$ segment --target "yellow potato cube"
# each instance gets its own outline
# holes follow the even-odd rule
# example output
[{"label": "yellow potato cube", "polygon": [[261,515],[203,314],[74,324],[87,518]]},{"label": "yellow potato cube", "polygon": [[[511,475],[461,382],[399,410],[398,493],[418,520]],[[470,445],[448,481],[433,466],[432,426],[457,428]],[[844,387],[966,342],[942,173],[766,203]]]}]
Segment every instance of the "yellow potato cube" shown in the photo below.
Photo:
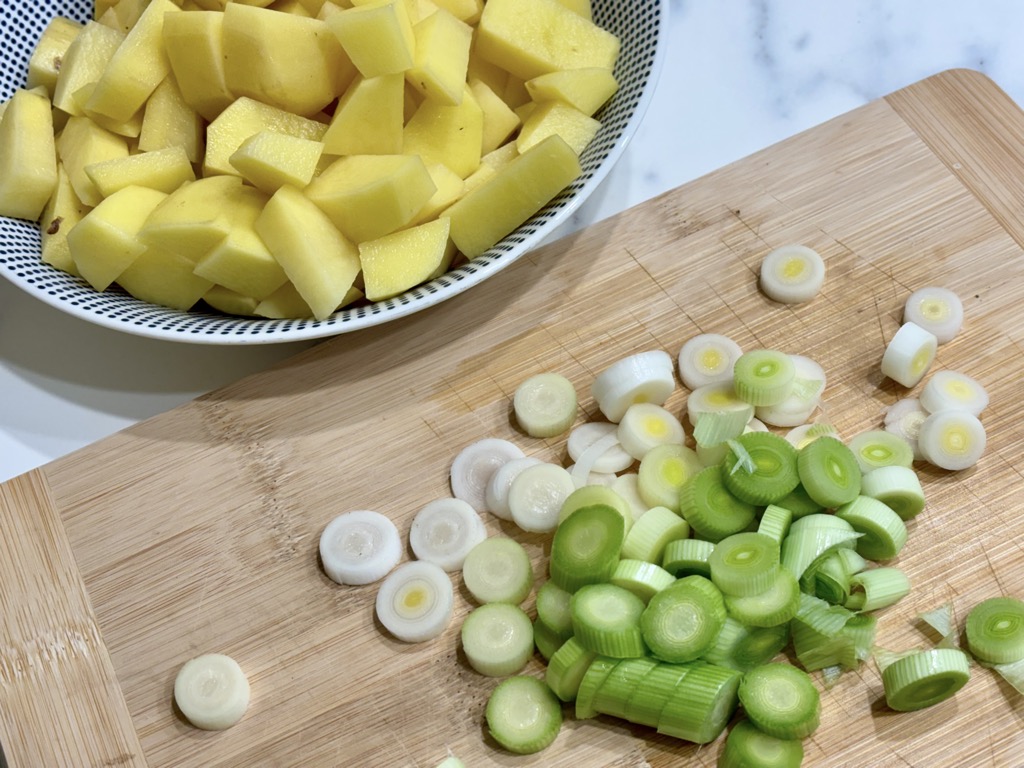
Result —
[{"label": "yellow potato cube", "polygon": [[57,16],[50,21],[32,52],[29,61],[26,88],[30,89],[42,85],[51,97],[54,93],[58,74],[62,63],[72,42],[83,29],[83,25],[65,17]]},{"label": "yellow potato cube", "polygon": [[[313,312],[292,283],[288,282],[256,306],[254,313],[259,316],[274,319],[299,318],[313,318]],[[363,297],[362,291],[355,285],[344,295],[337,309],[342,308]]]},{"label": "yellow potato cube", "polygon": [[587,115],[592,115],[612,97],[619,87],[617,81],[612,71],[599,67],[556,71],[526,81],[525,86],[532,100],[537,102],[558,100],[566,103]]},{"label": "yellow potato cube", "polygon": [[80,112],[91,119],[99,126],[111,132],[129,139],[137,138],[141,131],[144,110],[141,109],[127,121],[119,122],[101,114],[89,112],[85,107],[97,83],[88,83],[73,94],[73,99]]},{"label": "yellow potato cube", "polygon": [[124,39],[124,34],[96,22],[89,22],[69,46],[59,68],[54,88],[53,105],[69,115],[82,115],[83,111],[74,98],[74,94],[84,86],[98,81],[111,58]]},{"label": "yellow potato cube", "polygon": [[440,9],[414,25],[415,46],[414,65],[405,72],[406,80],[426,97],[439,103],[455,106],[461,103],[466,83],[469,54],[472,41],[472,28],[445,10]]},{"label": "yellow potato cube", "polygon": [[116,121],[126,122],[139,110],[170,70],[163,42],[162,33],[164,14],[182,12],[171,0],[152,0],[139,19],[129,32],[108,63],[86,106],[86,111],[103,114]]},{"label": "yellow potato cube", "polygon": [[228,234],[195,264],[194,271],[199,276],[248,296],[261,299],[271,294],[285,282],[287,278],[281,266],[272,255],[264,241],[257,233],[254,226],[269,197],[260,191],[248,186],[241,186],[234,189],[221,203],[221,208],[229,224]]},{"label": "yellow potato cube", "polygon": [[591,0],[558,0],[561,4],[589,21],[593,21],[592,12],[592,7]]},{"label": "yellow potato cube", "polygon": [[445,269],[454,254],[454,248],[449,238],[450,221],[446,217],[386,235],[386,236],[359,244],[359,256],[362,267],[366,299],[376,301],[392,297],[424,282]]},{"label": "yellow potato cube", "polygon": [[256,314],[255,309],[260,302],[252,297],[248,297],[219,285],[213,285],[202,295],[202,300],[211,307],[228,315],[252,316]]},{"label": "yellow potato cube", "polygon": [[246,139],[261,131],[268,130],[314,141],[322,141],[328,126],[323,123],[290,113],[247,97],[240,97],[219,115],[207,128],[207,146],[203,165],[204,175],[222,174],[229,175],[240,175],[230,162],[230,158]]},{"label": "yellow potato cube", "polygon": [[224,71],[228,89],[237,96],[247,96],[289,112],[305,116],[313,116],[343,92],[354,76],[355,69],[325,21],[230,2],[224,11],[223,34]]},{"label": "yellow potato cube", "polygon": [[98,20],[103,15],[118,4],[119,0],[96,0],[93,4],[93,16],[94,20]]},{"label": "yellow potato cube", "polygon": [[323,143],[269,131],[262,131],[245,140],[230,158],[231,164],[254,186],[270,196],[286,183],[300,189],[305,188],[314,176],[324,147]]},{"label": "yellow potato cube", "polygon": [[483,114],[482,152],[487,154],[505,143],[512,134],[520,125],[520,118],[484,81],[474,79],[469,82],[470,89]]},{"label": "yellow potato cube", "polygon": [[463,196],[464,196],[480,186],[485,181],[489,179],[495,174],[496,170],[493,166],[481,163],[477,170],[464,179]]},{"label": "yellow potato cube", "polygon": [[116,29],[125,34],[133,28],[137,23],[150,0],[119,0],[110,7],[110,14],[104,14]]},{"label": "yellow potato cube", "polygon": [[466,85],[461,105],[448,106],[429,99],[424,100],[405,126],[403,148],[404,153],[422,156],[426,162],[441,162],[464,178],[473,172],[478,167],[483,145],[483,113]]},{"label": "yellow potato cube", "polygon": [[451,219],[451,236],[461,252],[469,259],[480,255],[528,219],[554,198],[582,172],[577,155],[561,137],[553,134],[500,169],[492,177],[451,206],[443,215]]},{"label": "yellow potato cube", "polygon": [[415,42],[414,35],[405,0],[375,0],[369,3],[353,7],[330,17],[327,23],[360,73],[367,78],[403,72],[413,66]]},{"label": "yellow potato cube", "polygon": [[436,5],[446,10],[460,20],[471,25],[475,25],[479,20],[484,4],[484,0],[434,0]]},{"label": "yellow potato cube", "polygon": [[585,67],[602,67],[612,71],[619,52],[620,42],[616,36],[594,24],[555,0],[487,0],[479,22],[477,43],[479,54],[524,80],[552,71]]},{"label": "yellow potato cube", "polygon": [[166,196],[163,192],[140,187],[126,187],[104,200],[84,216],[68,233],[68,243],[72,257],[80,275],[99,291],[105,290],[147,247],[138,239],[137,233],[148,216]]},{"label": "yellow potato cube", "polygon": [[164,19],[163,38],[166,51],[174,76],[185,101],[207,120],[213,120],[235,100],[226,84],[222,39],[223,13],[215,11],[196,11],[169,15]]},{"label": "yellow potato cube", "polygon": [[286,273],[288,278],[308,305],[316,319],[324,319],[332,314],[344,301],[361,269],[357,248],[331,223],[327,215],[299,190],[286,186],[279,189],[266,205],[256,224],[256,229]]},{"label": "yellow potato cube", "polygon": [[383,236],[407,225],[435,192],[435,187],[423,159],[416,155],[356,155],[341,158],[333,163],[305,189],[306,196],[323,210],[345,237],[357,243]]},{"label": "yellow potato cube", "polygon": [[177,253],[196,263],[227,236],[231,223],[225,213],[225,200],[236,193],[242,186],[242,178],[235,176],[211,176],[183,185],[165,199],[151,214],[137,235],[144,243]]},{"label": "yellow potato cube", "polygon": [[57,164],[57,183],[53,194],[45,207],[40,221],[41,237],[41,257],[44,262],[60,270],[74,275],[78,275],[67,241],[67,234],[89,210],[78,198],[71,185],[69,177],[62,164]]},{"label": "yellow potato cube", "polygon": [[128,156],[128,146],[125,139],[101,127],[85,116],[70,117],[56,144],[57,153],[69,175],[71,183],[76,193],[84,204],[91,207],[99,204],[103,196],[85,171],[86,166],[96,163]]},{"label": "yellow potato cube", "polygon": [[323,137],[324,152],[334,155],[377,154],[397,154],[402,151],[403,141],[405,81],[400,72],[371,78],[358,76],[338,103],[330,125]]},{"label": "yellow potato cube", "polygon": [[481,158],[481,165],[487,165],[496,170],[502,168],[518,156],[519,152],[515,142],[509,142],[485,154]]},{"label": "yellow potato cube", "polygon": [[193,262],[179,254],[150,246],[136,257],[117,278],[117,282],[131,295],[140,300],[184,311],[188,310],[202,298],[212,286],[211,281],[193,274]]},{"label": "yellow potato cube", "polygon": [[138,138],[138,150],[147,152],[174,147],[182,148],[190,162],[198,164],[203,160],[205,127],[202,117],[185,100],[172,73],[155,89],[144,110]]},{"label": "yellow potato cube", "polygon": [[126,186],[137,186],[160,190],[169,194],[186,182],[196,180],[193,168],[183,148],[178,146],[167,148],[89,164],[84,167],[85,172],[103,197],[108,197]]},{"label": "yellow potato cube", "polygon": [[17,90],[11,98],[0,122],[0,215],[33,220],[38,219],[57,185],[57,165],[50,103],[44,96],[24,90]]},{"label": "yellow potato cube", "polygon": [[467,69],[467,83],[477,79],[488,85],[497,95],[504,94],[509,77],[508,72],[497,65],[479,55],[476,42],[477,34],[474,27],[474,42],[471,48]]},{"label": "yellow potato cube", "polygon": [[435,218],[464,194],[466,183],[462,178],[441,163],[429,163],[427,168],[436,191],[410,222],[411,225],[420,224]]},{"label": "yellow potato cube", "polygon": [[525,120],[516,140],[518,151],[522,154],[552,134],[559,134],[579,156],[595,136],[600,126],[600,122],[563,102],[553,101],[539,104]]}]

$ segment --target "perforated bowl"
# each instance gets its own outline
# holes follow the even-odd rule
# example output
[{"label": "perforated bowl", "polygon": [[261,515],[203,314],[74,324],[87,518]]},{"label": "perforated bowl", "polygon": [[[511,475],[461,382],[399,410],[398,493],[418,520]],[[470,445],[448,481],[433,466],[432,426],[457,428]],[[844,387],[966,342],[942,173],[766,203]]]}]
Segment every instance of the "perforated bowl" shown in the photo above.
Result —
[{"label": "perforated bowl", "polygon": [[[662,0],[592,0],[594,21],[620,37],[622,47],[615,73],[621,88],[599,114],[601,129],[581,158],[582,175],[541,211],[485,253],[438,278],[391,299],[343,309],[324,320],[277,320],[236,317],[198,309],[182,312],[136,300],[115,286],[98,293],[82,280],[56,270],[40,260],[40,232],[34,223],[0,217],[0,273],[19,287],[68,314],[107,327],[142,336],[206,344],[262,344],[318,338],[356,330],[408,315],[461,293],[503,269],[540,242],[571,215],[595,189],[620,156],[637,127],[650,100],[664,52],[663,32],[668,4]],[[50,19],[58,14],[83,22],[91,18],[92,4],[89,0],[56,0],[50,1],[2,0],[0,11],[3,45],[0,54],[0,100],[6,99],[24,83],[30,54]]]}]

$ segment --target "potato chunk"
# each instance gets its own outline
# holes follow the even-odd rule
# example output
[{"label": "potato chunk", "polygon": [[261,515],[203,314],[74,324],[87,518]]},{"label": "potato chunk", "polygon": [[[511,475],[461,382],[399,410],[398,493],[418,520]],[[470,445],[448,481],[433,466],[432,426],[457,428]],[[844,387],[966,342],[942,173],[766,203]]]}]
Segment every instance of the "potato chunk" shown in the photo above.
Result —
[{"label": "potato chunk", "polygon": [[0,121],[0,215],[33,220],[38,219],[57,184],[57,169],[51,107],[47,98],[25,90],[17,90],[11,99]]},{"label": "potato chunk", "polygon": [[212,120],[232,103],[234,98],[226,83],[222,37],[224,14],[217,11],[193,11],[188,13],[172,14],[164,18],[163,33],[164,45],[175,78],[185,101],[207,120]]},{"label": "potato chunk", "polygon": [[466,83],[469,55],[472,39],[472,28],[445,10],[440,9],[413,26],[415,41],[414,65],[406,71],[405,76],[409,83],[423,95],[441,104],[455,106],[461,103]]},{"label": "potato chunk", "polygon": [[347,9],[328,18],[327,23],[358,70],[365,77],[372,77],[403,72],[414,65],[415,39],[405,0],[375,0],[372,2]]},{"label": "potato chunk", "polygon": [[404,101],[405,81],[401,73],[396,73],[370,78],[357,77],[339,102],[323,139],[325,154],[336,155],[379,154],[399,154],[403,147]]},{"label": "potato chunk", "polygon": [[183,148],[178,146],[150,152],[146,152],[85,165],[84,170],[102,196],[108,197],[126,186],[140,186],[159,190],[169,194],[186,182],[195,180],[193,168]]},{"label": "potato chunk", "polygon": [[124,38],[124,34],[116,30],[95,22],[89,22],[69,46],[63,59],[55,81],[53,96],[53,105],[67,114],[77,116],[83,114],[82,109],[74,98],[75,93],[88,84],[97,82]]},{"label": "potato chunk", "polygon": [[454,247],[449,238],[450,220],[445,217],[424,224],[399,231],[359,245],[359,256],[362,265],[366,298],[375,301],[393,297],[445,271],[454,254]]},{"label": "potato chunk", "polygon": [[55,16],[49,23],[33,51],[29,60],[26,88],[30,89],[40,85],[46,88],[48,94],[52,97],[56,85],[57,77],[68,49],[73,41],[83,29],[83,25],[65,17]]},{"label": "potato chunk", "polygon": [[421,155],[426,162],[438,162],[443,163],[463,178],[475,171],[479,164],[483,143],[483,112],[466,85],[462,102],[457,106],[449,106],[430,99],[425,99],[405,126],[403,151],[408,154]]}]

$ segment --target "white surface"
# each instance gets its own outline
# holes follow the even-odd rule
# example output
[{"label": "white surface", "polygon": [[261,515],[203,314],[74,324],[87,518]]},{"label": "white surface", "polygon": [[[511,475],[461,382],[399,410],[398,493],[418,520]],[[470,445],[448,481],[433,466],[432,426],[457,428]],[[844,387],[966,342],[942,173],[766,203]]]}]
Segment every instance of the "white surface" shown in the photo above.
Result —
[{"label": "white surface", "polygon": [[[618,164],[595,195],[574,217],[572,228],[596,222],[929,75],[951,68],[966,67],[985,72],[1019,103],[1024,103],[1024,49],[1017,38],[1024,27],[1024,4],[1010,0],[965,3],[961,0],[902,0],[897,4],[877,0],[846,3],[804,0],[705,2],[670,0],[668,54],[656,94],[643,125]],[[75,321],[0,279],[0,482],[297,353],[312,343],[249,347],[209,347],[147,340]]]}]

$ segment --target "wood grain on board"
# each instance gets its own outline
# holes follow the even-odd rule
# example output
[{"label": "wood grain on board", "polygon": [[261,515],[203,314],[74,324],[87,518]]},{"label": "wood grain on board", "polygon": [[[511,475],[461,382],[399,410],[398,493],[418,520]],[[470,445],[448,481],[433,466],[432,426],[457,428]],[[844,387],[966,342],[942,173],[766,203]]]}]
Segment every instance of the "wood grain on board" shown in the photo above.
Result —
[{"label": "wood grain on board", "polygon": [[[829,378],[821,414],[846,436],[880,425],[884,408],[909,393],[879,373],[881,351],[900,323],[904,299],[917,286],[946,284],[963,298],[967,320],[960,338],[940,348],[936,367],[962,370],[980,380],[990,392],[987,453],[977,468],[956,474],[919,467],[929,503],[897,561],[915,587],[903,602],[880,613],[877,643],[894,651],[935,642],[915,616],[950,601],[960,619],[974,602],[1002,592],[1024,597],[1024,523],[1021,500],[1024,303],[1024,112],[977,72],[945,71],[534,252],[456,299],[384,326],[338,337],[275,367],[139,424],[0,487],[0,607],[0,738],[13,765],[288,766],[434,766],[451,751],[471,766],[714,766],[721,742],[699,748],[611,718],[577,722],[570,715],[556,742],[539,756],[515,757],[501,751],[486,735],[481,714],[494,680],[472,673],[458,649],[459,623],[471,605],[456,573],[456,619],[443,637],[415,647],[392,640],[373,619],[374,587],[339,587],[323,576],[315,554],[319,533],[331,516],[367,507],[390,514],[403,532],[424,502],[448,494],[448,463],[464,444],[487,435],[508,438],[541,459],[565,462],[565,439],[534,440],[518,432],[510,417],[510,397],[518,383],[532,373],[553,370],[570,377],[580,394],[580,421],[598,417],[589,389],[594,374],[626,354],[648,349],[675,351],[696,332],[728,333],[745,348],[762,346],[810,356],[823,365]],[[807,766],[1020,766],[1024,752],[1024,700],[980,667],[957,697],[927,711],[900,714],[885,709],[877,668],[870,662],[822,693],[822,726],[805,744]],[[191,728],[172,707],[172,681],[182,662],[205,651],[227,652],[247,671],[254,694],[243,722],[222,734]],[[825,288],[813,302],[791,308],[767,301],[756,289],[757,265],[769,249],[792,241],[815,247],[829,266]],[[543,577],[549,536],[524,534],[487,515],[488,530],[522,540]],[[679,413],[686,393],[679,388],[667,405]]]}]

